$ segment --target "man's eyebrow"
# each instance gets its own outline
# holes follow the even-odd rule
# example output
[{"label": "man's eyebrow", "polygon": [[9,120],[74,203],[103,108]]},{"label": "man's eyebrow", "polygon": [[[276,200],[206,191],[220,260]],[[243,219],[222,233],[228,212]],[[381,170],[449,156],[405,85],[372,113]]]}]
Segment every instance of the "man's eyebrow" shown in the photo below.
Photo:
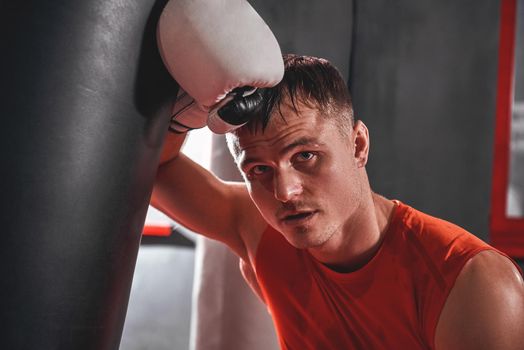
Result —
[{"label": "man's eyebrow", "polygon": [[[289,152],[295,148],[301,146],[309,145],[320,146],[324,145],[324,143],[320,142],[316,138],[312,137],[302,137],[287,145],[283,148],[283,149],[279,151],[279,155],[283,155]],[[256,163],[258,160],[255,158],[247,158],[243,160],[242,160],[239,165],[242,169],[246,167],[250,164],[252,163]]]},{"label": "man's eyebrow", "polygon": [[313,137],[301,137],[290,144],[284,147],[279,153],[281,155],[287,153],[293,149],[300,146],[311,145],[319,146],[324,144],[320,142],[315,138]]}]

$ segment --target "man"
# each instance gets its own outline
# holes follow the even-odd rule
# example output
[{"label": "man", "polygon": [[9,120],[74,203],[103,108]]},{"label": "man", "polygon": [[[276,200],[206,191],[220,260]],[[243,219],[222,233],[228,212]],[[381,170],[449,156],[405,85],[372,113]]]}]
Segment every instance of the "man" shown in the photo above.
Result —
[{"label": "man", "polygon": [[225,243],[240,257],[242,272],[251,286],[267,305],[275,323],[281,347],[289,349],[523,349],[524,343],[524,284],[518,269],[508,258],[457,226],[421,213],[400,202],[386,199],[371,190],[365,170],[370,144],[368,130],[361,121],[354,121],[349,92],[338,72],[327,60],[289,55],[285,57],[285,73],[282,82],[273,88],[259,89],[256,93],[263,103],[255,109],[248,124],[227,135],[231,152],[244,178],[244,183],[223,182],[178,152],[185,135],[168,135],[154,190],[152,204],[192,230]]}]

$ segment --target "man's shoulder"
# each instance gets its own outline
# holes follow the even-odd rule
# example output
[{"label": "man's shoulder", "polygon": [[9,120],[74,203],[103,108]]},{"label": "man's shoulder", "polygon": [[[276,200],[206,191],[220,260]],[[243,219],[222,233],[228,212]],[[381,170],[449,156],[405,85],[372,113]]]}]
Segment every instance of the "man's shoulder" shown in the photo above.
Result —
[{"label": "man's shoulder", "polygon": [[442,234],[447,233],[460,233],[466,231],[465,229],[445,219],[433,215],[405,204],[401,204],[405,208],[404,221],[405,225],[414,231],[418,231],[422,233]]},{"label": "man's shoulder", "polygon": [[486,243],[464,228],[447,220],[428,214],[405,205],[405,211],[400,229],[406,240],[413,242],[416,245],[421,245],[426,250],[433,252],[438,255],[444,254],[446,257],[455,252],[462,254],[468,252],[474,253],[489,247]]},{"label": "man's shoulder", "polygon": [[[404,260],[418,261],[414,270],[414,278],[424,280],[429,276],[431,283],[422,284],[427,288],[431,288],[432,293],[438,293],[439,299],[442,303],[465,265],[472,258],[481,252],[487,250],[495,250],[488,244],[464,229],[447,221],[429,215],[409,207],[408,208],[396,235],[395,247],[404,251]],[[433,300],[434,305],[437,301]]]},{"label": "man's shoulder", "polygon": [[[524,298],[524,284],[521,270],[516,263],[504,254],[494,249],[489,249],[480,252],[467,261],[458,277],[453,289],[462,289],[467,293],[474,293],[480,297],[492,298],[495,297],[493,301],[500,300],[497,296],[503,297],[515,294]],[[524,314],[521,315],[524,319]]]},{"label": "man's shoulder", "polygon": [[[424,213],[408,206],[402,218],[402,232],[403,242],[409,256],[417,258],[420,263],[412,270],[414,279],[425,282],[419,285],[425,298],[420,301],[420,305],[427,305],[426,319],[428,339],[435,339],[436,349],[517,349],[496,341],[500,339],[505,341],[514,340],[524,341],[517,333],[512,333],[513,325],[524,328],[524,288],[519,268],[509,258],[466,230],[450,222]],[[512,323],[510,328],[506,323],[510,319]],[[474,339],[484,339],[480,344]]]},{"label": "man's shoulder", "polygon": [[521,330],[524,326],[524,285],[521,273],[517,266],[508,258],[495,250],[486,250],[475,255],[465,264],[450,293],[441,314],[436,331],[435,342],[437,349],[476,349],[480,348],[495,349],[516,349],[524,343],[524,334]]}]

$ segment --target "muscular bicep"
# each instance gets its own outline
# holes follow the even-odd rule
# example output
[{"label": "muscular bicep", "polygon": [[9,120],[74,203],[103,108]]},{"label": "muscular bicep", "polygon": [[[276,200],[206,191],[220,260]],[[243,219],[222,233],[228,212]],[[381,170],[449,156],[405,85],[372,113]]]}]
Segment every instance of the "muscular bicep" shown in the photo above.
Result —
[{"label": "muscular bicep", "polygon": [[259,215],[247,192],[245,185],[241,183],[229,183],[221,180],[182,154],[175,159],[159,168],[153,192],[151,204],[191,230],[204,235],[210,238],[222,241],[232,248],[238,255],[245,256],[245,245],[239,233],[248,229],[243,226],[247,221],[245,216]]},{"label": "muscular bicep", "polygon": [[471,349],[504,350],[522,349],[524,345],[524,286],[521,275],[511,261],[500,254],[493,251],[486,251],[478,254],[467,263],[460,274],[444,306],[436,329],[435,344],[437,350]]}]

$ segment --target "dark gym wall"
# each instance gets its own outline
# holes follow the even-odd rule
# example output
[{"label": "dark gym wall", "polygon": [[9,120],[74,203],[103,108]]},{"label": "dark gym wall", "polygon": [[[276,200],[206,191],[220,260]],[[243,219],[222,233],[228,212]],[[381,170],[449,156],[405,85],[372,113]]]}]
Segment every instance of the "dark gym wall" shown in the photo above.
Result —
[{"label": "dark gym wall", "polygon": [[459,224],[483,239],[487,239],[490,204],[491,175],[498,47],[499,1],[483,1],[378,0],[360,0],[355,3],[355,28],[350,77],[350,82],[357,118],[362,119],[371,131],[371,152],[368,170],[372,187],[378,192],[392,198],[397,198],[419,209]]},{"label": "dark gym wall", "polygon": [[288,0],[284,1],[278,0],[248,0],[267,23],[275,35],[281,47],[283,53],[293,53],[323,57],[331,61],[340,71],[343,76],[347,78],[350,51],[352,18],[352,6],[353,0]]}]

